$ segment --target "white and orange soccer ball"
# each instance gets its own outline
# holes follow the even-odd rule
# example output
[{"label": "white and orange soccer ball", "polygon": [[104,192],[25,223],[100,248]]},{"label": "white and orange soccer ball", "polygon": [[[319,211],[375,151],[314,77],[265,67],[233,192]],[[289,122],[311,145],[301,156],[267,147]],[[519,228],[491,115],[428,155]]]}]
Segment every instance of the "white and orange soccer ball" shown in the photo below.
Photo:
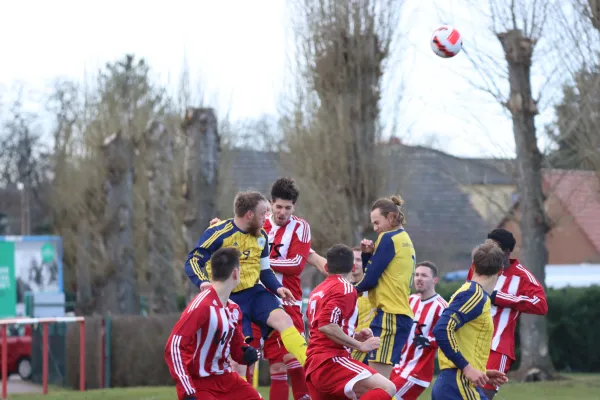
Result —
[{"label": "white and orange soccer ball", "polygon": [[441,26],[433,32],[430,44],[434,53],[440,57],[445,58],[449,58],[453,57],[461,51],[462,47],[462,38],[459,32],[451,26]]}]

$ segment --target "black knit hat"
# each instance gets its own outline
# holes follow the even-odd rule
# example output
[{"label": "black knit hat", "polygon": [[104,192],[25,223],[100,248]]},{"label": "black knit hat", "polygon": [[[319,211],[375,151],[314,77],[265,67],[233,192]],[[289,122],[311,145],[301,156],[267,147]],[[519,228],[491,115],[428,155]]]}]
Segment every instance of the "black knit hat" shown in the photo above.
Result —
[{"label": "black knit hat", "polygon": [[497,228],[488,233],[487,238],[495,241],[499,243],[501,250],[508,250],[513,251],[516,244],[516,240],[511,232],[505,229],[501,228]]}]

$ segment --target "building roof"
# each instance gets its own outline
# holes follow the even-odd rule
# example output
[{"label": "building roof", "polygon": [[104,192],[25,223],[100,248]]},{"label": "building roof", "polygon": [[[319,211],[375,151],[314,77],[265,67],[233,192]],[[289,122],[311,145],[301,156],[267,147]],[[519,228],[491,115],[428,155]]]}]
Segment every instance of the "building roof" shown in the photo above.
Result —
[{"label": "building roof", "polygon": [[543,176],[544,182],[547,186],[546,191],[546,195],[553,194],[558,198],[573,218],[574,222],[579,226],[592,243],[596,249],[600,252],[600,178],[595,171],[567,170],[550,169],[544,171]]},{"label": "building roof", "polygon": [[[437,150],[419,146],[408,146],[396,143],[389,147],[389,172],[387,189],[381,196],[400,194],[405,201],[405,208],[407,220],[406,230],[411,235],[419,260],[428,259],[438,262],[443,270],[450,270],[470,265],[471,249],[484,240],[488,231],[493,227],[478,214],[471,204],[469,196],[461,190],[460,185],[491,184],[514,184],[512,177],[498,169],[494,164],[478,159],[467,159],[455,157]],[[277,153],[236,149],[231,151],[227,176],[224,180],[237,190],[252,188],[267,192],[272,182],[283,173]]]}]

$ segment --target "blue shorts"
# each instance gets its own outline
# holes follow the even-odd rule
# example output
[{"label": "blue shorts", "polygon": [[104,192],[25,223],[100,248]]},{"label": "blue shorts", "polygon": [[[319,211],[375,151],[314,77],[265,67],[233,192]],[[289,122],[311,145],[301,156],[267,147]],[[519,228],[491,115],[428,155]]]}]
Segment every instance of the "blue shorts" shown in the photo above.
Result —
[{"label": "blue shorts", "polygon": [[440,372],[433,386],[432,391],[432,400],[456,400],[460,399],[471,400],[487,400],[487,398],[481,389],[472,385],[468,379],[463,374],[461,370],[455,369],[445,369]]},{"label": "blue shorts", "polygon": [[380,337],[380,345],[379,349],[370,352],[366,358],[366,363],[373,362],[391,365],[397,365],[400,361],[403,347],[407,340],[413,325],[413,318],[406,315],[387,313],[378,308],[376,313],[370,324],[370,328],[373,332],[373,336]]},{"label": "blue shorts", "polygon": [[261,284],[257,284],[250,288],[237,292],[231,294],[230,299],[239,305],[243,314],[242,327],[245,338],[252,337],[252,322],[260,328],[263,340],[267,338],[274,329],[267,325],[267,320],[272,311],[279,309],[284,309],[281,300],[276,296],[270,292]]}]

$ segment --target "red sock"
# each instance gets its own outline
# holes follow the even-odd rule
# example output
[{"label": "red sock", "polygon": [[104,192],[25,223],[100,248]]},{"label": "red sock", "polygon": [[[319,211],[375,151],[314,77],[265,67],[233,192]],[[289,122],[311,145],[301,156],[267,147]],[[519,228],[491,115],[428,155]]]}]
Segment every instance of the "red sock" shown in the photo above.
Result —
[{"label": "red sock", "polygon": [[291,381],[293,396],[294,400],[305,400],[310,398],[309,396],[305,378],[305,372],[302,366],[295,358],[286,362],[287,373],[290,377]]},{"label": "red sock", "polygon": [[246,380],[249,384],[253,385],[253,369],[252,369],[249,367],[247,367],[246,370]]},{"label": "red sock", "polygon": [[392,395],[391,397],[385,390],[381,389],[374,389],[372,390],[371,390],[363,396],[362,395],[361,400],[388,400],[392,399]]},{"label": "red sock", "polygon": [[269,400],[288,400],[289,396],[289,388],[287,378],[287,373],[286,372],[282,373],[270,374],[271,379],[271,383],[269,395]]}]

